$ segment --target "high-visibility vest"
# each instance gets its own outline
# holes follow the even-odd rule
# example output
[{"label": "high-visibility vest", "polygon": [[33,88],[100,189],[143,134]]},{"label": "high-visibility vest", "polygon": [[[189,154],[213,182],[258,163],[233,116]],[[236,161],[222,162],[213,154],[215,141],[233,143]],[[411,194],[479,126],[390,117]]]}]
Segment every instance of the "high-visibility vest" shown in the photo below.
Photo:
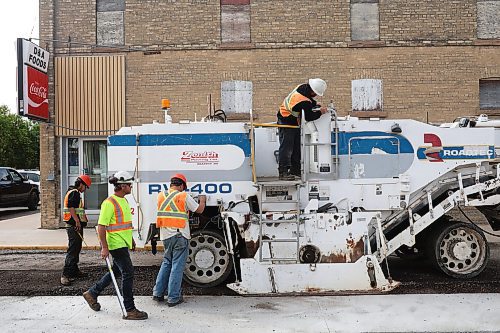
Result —
[{"label": "high-visibility vest", "polygon": [[133,229],[132,221],[131,220],[127,221],[125,220],[125,216],[122,208],[116,199],[112,196],[111,196],[106,199],[106,200],[111,203],[114,207],[115,218],[115,222],[110,224],[106,227],[106,232],[111,233],[117,233],[122,231],[129,230]]},{"label": "high-visibility vest", "polygon": [[158,227],[163,227],[184,228],[189,218],[186,206],[187,193],[174,190],[170,190],[167,192],[161,192],[158,196],[158,207],[156,225]]},{"label": "high-visibility vest", "polygon": [[[70,211],[68,206],[69,198],[70,194],[75,191],[79,191],[76,189],[72,189],[66,193],[64,200],[63,217],[63,221],[65,222],[69,222],[71,218],[71,216]],[[80,222],[87,222],[87,219],[84,208],[83,209],[84,205],[83,199],[80,199],[79,208],[74,208],[76,213],[79,218]]]},{"label": "high-visibility vest", "polygon": [[291,115],[297,118],[300,118],[300,112],[293,111],[293,107],[295,107],[298,103],[306,101],[311,102],[313,102],[311,100],[298,92],[297,89],[301,86],[299,85],[285,98],[280,108],[280,113],[282,117],[287,117]]}]

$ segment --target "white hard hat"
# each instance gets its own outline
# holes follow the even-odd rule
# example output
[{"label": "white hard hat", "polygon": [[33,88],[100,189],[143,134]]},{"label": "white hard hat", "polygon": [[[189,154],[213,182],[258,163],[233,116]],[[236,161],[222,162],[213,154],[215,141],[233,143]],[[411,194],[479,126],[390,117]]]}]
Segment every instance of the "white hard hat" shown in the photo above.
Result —
[{"label": "white hard hat", "polygon": [[126,171],[118,171],[112,176],[114,177],[118,179],[119,180],[115,183],[118,184],[129,184],[133,182],[134,178],[131,174]]},{"label": "white hard hat", "polygon": [[325,81],[319,78],[315,78],[313,79],[309,79],[308,83],[315,94],[322,97],[327,87],[327,85]]}]

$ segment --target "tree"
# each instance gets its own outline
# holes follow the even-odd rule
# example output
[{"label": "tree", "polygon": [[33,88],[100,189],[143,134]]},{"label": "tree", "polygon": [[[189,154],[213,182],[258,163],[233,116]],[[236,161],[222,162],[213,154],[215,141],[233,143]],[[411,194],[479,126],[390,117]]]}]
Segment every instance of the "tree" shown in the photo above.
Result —
[{"label": "tree", "polygon": [[30,169],[39,168],[40,149],[39,124],[16,114],[12,114],[7,106],[3,105],[0,108],[0,166],[12,167],[19,169]]}]

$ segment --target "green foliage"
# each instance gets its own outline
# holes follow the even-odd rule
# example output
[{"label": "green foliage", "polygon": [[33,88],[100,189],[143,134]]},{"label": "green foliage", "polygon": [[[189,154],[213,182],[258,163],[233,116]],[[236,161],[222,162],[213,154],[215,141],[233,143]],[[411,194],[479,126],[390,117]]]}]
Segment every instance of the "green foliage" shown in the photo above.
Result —
[{"label": "green foliage", "polygon": [[0,166],[12,167],[19,169],[39,169],[39,163],[40,141],[39,132],[39,127],[38,123],[29,120],[16,114],[12,114],[7,106],[3,105],[0,108]]}]

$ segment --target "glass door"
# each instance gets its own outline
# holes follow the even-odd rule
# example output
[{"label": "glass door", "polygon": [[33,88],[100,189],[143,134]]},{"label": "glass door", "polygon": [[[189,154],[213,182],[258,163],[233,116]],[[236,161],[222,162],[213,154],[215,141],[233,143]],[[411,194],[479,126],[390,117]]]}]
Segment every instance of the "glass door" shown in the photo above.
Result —
[{"label": "glass door", "polygon": [[107,173],[108,169],[107,165],[107,149],[106,140],[91,140],[83,139],[82,142],[83,173],[89,175],[92,181],[92,185],[85,193],[85,209],[89,211],[95,210],[99,210],[102,202],[107,198],[108,194]]},{"label": "glass door", "polygon": [[82,174],[88,174],[92,181],[92,186],[83,194],[86,212],[90,222],[96,222],[98,218],[101,203],[107,198],[108,194],[107,171],[108,173],[107,152],[107,142],[105,138],[83,138],[67,138],[63,160],[66,165],[67,184],[65,182],[66,188],[61,189],[63,199],[68,185],[73,185],[78,176]]}]

